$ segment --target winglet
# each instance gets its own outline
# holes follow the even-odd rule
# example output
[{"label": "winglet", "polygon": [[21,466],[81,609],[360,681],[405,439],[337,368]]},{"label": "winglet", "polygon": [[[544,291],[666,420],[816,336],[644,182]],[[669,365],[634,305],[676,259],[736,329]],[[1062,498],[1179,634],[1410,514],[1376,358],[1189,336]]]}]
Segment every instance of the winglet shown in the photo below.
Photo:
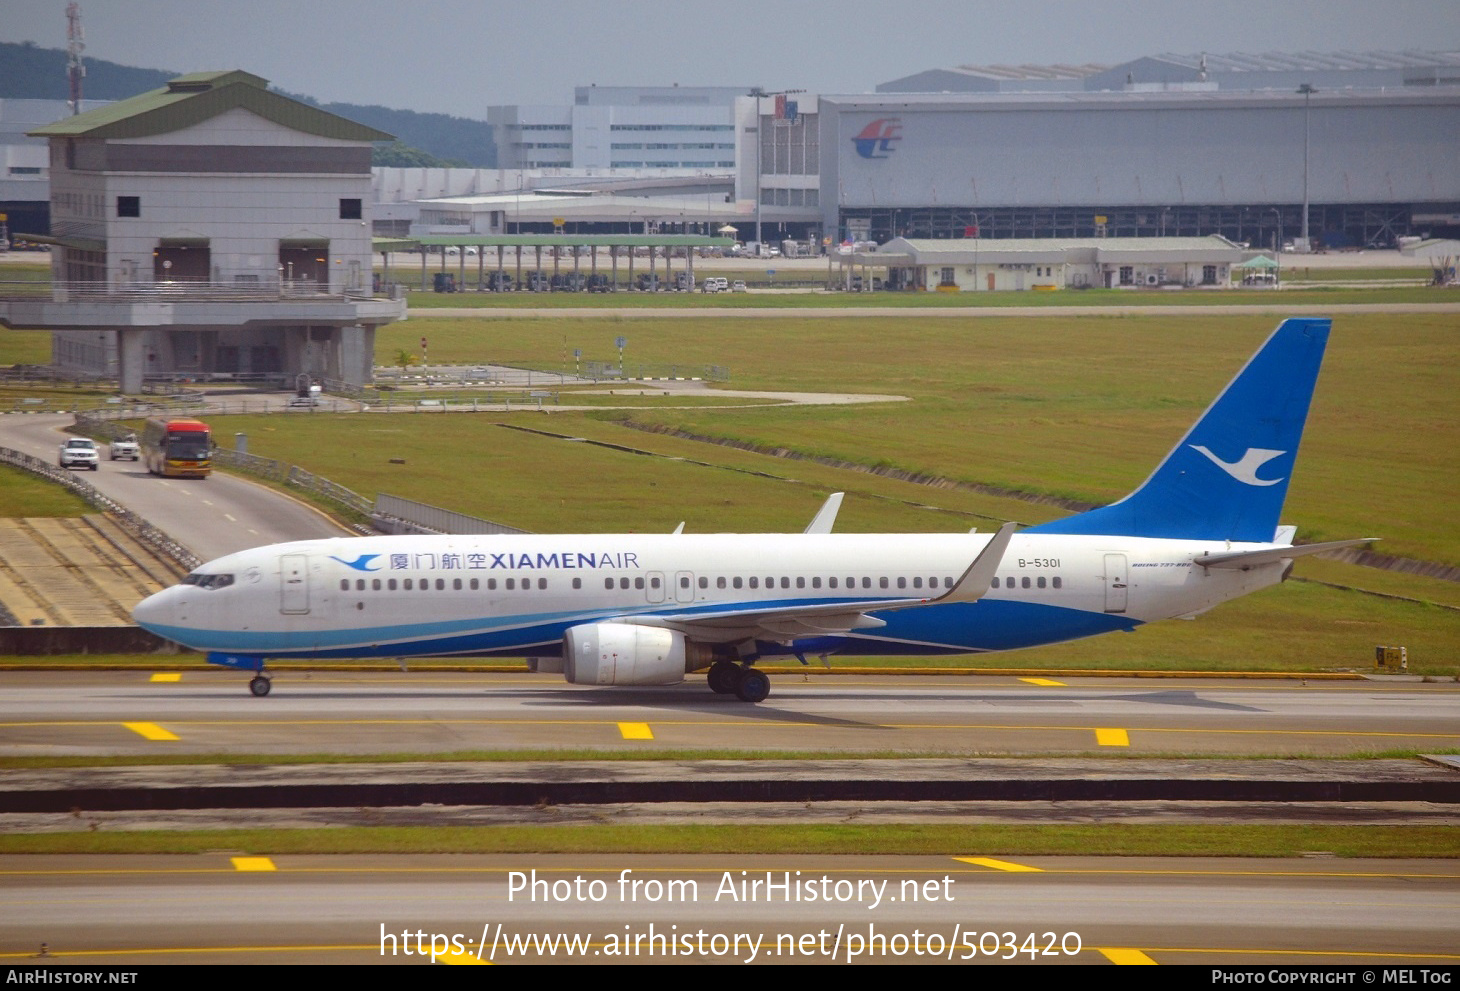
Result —
[{"label": "winglet", "polygon": [[824,504],[807,526],[803,533],[810,534],[826,534],[831,533],[844,497],[844,493],[837,492],[829,495]]},{"label": "winglet", "polygon": [[981,598],[988,590],[1010,542],[1016,526],[1012,521],[1001,526],[951,589],[935,599],[929,600],[935,603],[952,601],[971,602]]}]

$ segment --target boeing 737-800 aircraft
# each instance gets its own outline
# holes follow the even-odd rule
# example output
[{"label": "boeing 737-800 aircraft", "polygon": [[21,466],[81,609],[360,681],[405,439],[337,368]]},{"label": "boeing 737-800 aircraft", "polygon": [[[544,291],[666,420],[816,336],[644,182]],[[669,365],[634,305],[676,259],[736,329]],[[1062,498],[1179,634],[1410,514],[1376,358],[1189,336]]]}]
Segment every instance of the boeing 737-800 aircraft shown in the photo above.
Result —
[{"label": "boeing 737-800 aircraft", "polygon": [[755,703],[767,697],[770,682],[754,662],[773,655],[939,654],[994,651],[1052,643],[1201,613],[1221,603],[1282,581],[1298,556],[1366,542],[1362,539],[1293,547],[1294,529],[1278,523],[1330,327],[1329,319],[1285,320],[1139,489],[1110,506],[1015,532],[1011,523],[992,534],[832,534],[836,496],[802,534],[430,535],[341,538],[278,544],[224,556],[139,604],[134,617],[146,629],[209,654],[208,661],[254,671],[253,693],[268,694],[264,659],[488,655],[536,657],[537,670],[559,671],[574,685],[669,685],[707,668],[709,688]]}]

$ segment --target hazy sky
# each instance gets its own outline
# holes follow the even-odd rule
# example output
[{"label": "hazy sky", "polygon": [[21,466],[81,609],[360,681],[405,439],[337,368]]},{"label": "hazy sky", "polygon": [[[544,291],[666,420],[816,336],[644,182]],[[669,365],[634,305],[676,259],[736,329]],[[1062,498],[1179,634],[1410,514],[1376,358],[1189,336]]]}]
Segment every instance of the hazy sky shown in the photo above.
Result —
[{"label": "hazy sky", "polygon": [[[574,85],[733,85],[847,94],[872,91],[878,83],[930,68],[963,64],[1091,62],[1112,64],[1155,53],[1380,50],[1460,51],[1460,0],[919,0],[512,0],[431,0],[420,4],[390,0],[81,0],[88,57],[177,72],[238,68],[263,76],[282,89],[328,100],[484,117],[488,104],[571,102]],[[65,0],[0,0],[0,40],[66,46]]]}]

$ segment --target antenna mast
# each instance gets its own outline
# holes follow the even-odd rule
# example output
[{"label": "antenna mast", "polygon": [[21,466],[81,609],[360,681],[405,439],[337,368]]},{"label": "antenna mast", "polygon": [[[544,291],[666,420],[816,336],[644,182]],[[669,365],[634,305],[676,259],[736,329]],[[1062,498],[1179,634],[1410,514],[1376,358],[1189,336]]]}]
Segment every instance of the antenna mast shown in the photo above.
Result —
[{"label": "antenna mast", "polygon": [[81,113],[82,89],[82,79],[86,73],[82,60],[82,53],[85,48],[79,3],[73,1],[67,4],[66,13],[68,23],[67,38],[69,93],[69,101],[73,115]]}]

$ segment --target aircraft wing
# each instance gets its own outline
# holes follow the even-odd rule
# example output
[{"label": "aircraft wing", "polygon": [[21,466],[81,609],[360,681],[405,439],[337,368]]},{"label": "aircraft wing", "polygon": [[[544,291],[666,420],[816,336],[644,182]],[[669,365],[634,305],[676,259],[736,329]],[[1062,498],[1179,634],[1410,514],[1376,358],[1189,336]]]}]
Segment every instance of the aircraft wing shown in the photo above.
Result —
[{"label": "aircraft wing", "polygon": [[1192,562],[1207,568],[1244,569],[1338,549],[1356,546],[1372,542],[1381,538],[1361,538],[1354,539],[1230,553],[1198,555]]},{"label": "aircraft wing", "polygon": [[868,613],[913,608],[948,602],[974,602],[986,592],[1011,539],[1016,524],[1005,523],[949,590],[937,596],[911,598],[907,597],[789,606],[758,606],[752,603],[707,615],[697,611],[668,610],[654,614],[625,617],[621,622],[670,628],[701,639],[720,642],[750,638],[784,640],[802,637],[843,635],[852,630],[877,628],[885,625],[884,621]]}]

